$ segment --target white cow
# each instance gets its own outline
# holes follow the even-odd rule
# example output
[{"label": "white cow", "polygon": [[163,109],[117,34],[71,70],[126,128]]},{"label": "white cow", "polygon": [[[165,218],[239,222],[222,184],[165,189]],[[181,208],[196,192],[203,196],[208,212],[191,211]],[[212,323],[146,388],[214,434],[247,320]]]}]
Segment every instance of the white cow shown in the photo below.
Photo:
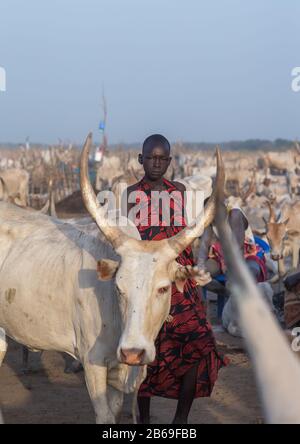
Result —
[{"label": "white cow", "polygon": [[104,155],[102,162],[98,168],[96,174],[96,179],[95,186],[97,190],[102,190],[102,185],[107,183],[108,187],[110,187],[115,179],[123,174],[124,171],[122,167],[120,157],[114,155],[109,157]]},{"label": "white cow", "polygon": [[[127,365],[143,365],[153,361],[155,354],[154,340],[169,313],[172,281],[182,290],[186,279],[192,275],[202,286],[208,282],[208,276],[199,270],[180,266],[175,259],[196,237],[201,236],[205,227],[211,223],[214,217],[217,196],[224,184],[224,172],[221,157],[218,151],[218,172],[216,186],[204,211],[191,227],[186,228],[172,238],[159,241],[142,241],[124,234],[120,228],[111,224],[97,200],[88,177],[87,160],[92,137],[88,135],[81,157],[81,189],[85,205],[101,231],[85,233],[76,226],[44,215],[26,211],[7,203],[0,203],[0,325],[11,338],[30,348],[40,350],[54,350],[67,353],[80,361],[84,367],[86,383],[94,407],[97,423],[114,423],[121,409],[124,391],[131,392],[135,387],[134,373]],[[0,364],[4,357],[5,351],[0,356]]]},{"label": "white cow", "polygon": [[29,185],[29,173],[22,169],[9,169],[4,171],[0,171],[0,178],[2,179],[0,185],[0,199],[4,201],[4,196],[7,192],[8,197],[13,199],[17,204],[25,207],[28,201]]}]

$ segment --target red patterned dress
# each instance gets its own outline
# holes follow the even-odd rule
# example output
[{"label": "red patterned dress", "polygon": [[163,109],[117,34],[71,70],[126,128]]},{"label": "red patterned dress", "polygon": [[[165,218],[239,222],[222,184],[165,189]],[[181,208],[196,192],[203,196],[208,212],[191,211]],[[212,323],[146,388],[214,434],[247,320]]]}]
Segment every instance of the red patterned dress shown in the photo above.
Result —
[{"label": "red patterned dress", "polygon": [[[183,293],[179,292],[173,283],[172,290],[170,315],[174,318],[171,322],[165,322],[162,327],[155,342],[156,350],[156,359],[147,367],[147,376],[140,388],[138,395],[142,397],[159,396],[178,400],[182,376],[192,367],[198,364],[198,371],[195,398],[200,397],[210,396],[220,368],[229,362],[217,352],[211,326],[206,319],[205,309],[201,300],[201,289],[193,280],[187,280]],[[138,184],[138,190],[145,192],[145,202],[140,202],[141,207],[148,207],[148,212],[140,210],[140,214],[147,214],[147,220],[140,219],[137,227],[143,240],[158,240],[174,236],[185,227],[182,199],[176,201],[170,200],[170,225],[166,225],[162,219],[161,207],[156,210],[159,215],[159,226],[150,226],[151,200],[151,189],[143,178]],[[176,260],[183,265],[195,265],[191,247],[187,247]],[[174,185],[165,179],[163,179],[166,190],[169,194],[175,191],[180,192]],[[175,220],[180,221],[180,225],[174,225]]]}]

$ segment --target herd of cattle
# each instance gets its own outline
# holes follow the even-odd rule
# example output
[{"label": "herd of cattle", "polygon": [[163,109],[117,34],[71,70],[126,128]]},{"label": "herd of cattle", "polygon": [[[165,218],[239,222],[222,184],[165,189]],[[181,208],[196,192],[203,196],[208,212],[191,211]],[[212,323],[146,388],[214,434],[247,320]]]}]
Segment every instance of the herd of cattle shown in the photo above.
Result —
[{"label": "herd of cattle", "polygon": [[[53,350],[69,354],[83,365],[88,390],[98,423],[116,423],[121,412],[124,394],[136,390],[144,375],[146,365],[155,358],[154,340],[169,312],[172,282],[179,283],[192,273],[202,286],[207,282],[199,269],[184,269],[175,261],[178,254],[202,235],[204,228],[215,220],[218,227],[229,272],[231,295],[224,310],[229,324],[238,323],[253,361],[264,406],[266,420],[270,422],[300,422],[300,366],[272,312],[273,295],[285,276],[298,267],[300,240],[300,151],[299,144],[284,152],[256,153],[221,152],[192,152],[176,146],[167,178],[184,180],[195,191],[205,176],[215,178],[213,192],[206,205],[193,224],[172,238],[159,241],[142,241],[135,226],[119,227],[110,225],[104,207],[97,200],[95,191],[108,188],[120,195],[119,183],[126,182],[128,186],[140,179],[143,173],[135,151],[106,151],[100,165],[93,162],[91,134],[89,135],[81,153],[73,147],[38,150],[3,151],[0,166],[0,322],[0,366],[6,353],[5,334],[32,350]],[[223,215],[221,201],[225,198],[230,205],[238,205],[246,214],[254,234],[265,240],[271,248],[267,256],[268,278],[262,293],[253,282],[238,254]],[[55,212],[55,205],[79,189],[89,217],[60,219]],[[263,295],[271,293],[266,304]],[[94,178],[89,171],[89,164],[94,170]]]}]

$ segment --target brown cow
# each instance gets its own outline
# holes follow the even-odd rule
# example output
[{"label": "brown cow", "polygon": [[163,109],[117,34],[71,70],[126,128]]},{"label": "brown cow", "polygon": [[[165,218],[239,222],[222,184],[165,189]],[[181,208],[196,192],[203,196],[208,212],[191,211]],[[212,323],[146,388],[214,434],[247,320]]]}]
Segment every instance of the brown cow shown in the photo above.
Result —
[{"label": "brown cow", "polygon": [[265,221],[266,225],[266,234],[271,250],[271,255],[272,259],[277,261],[292,254],[292,268],[296,269],[298,265],[299,259],[300,235],[300,201],[297,201],[292,204],[288,203],[283,206],[281,214],[276,218],[275,210],[268,201],[269,211],[270,209],[269,221]]}]

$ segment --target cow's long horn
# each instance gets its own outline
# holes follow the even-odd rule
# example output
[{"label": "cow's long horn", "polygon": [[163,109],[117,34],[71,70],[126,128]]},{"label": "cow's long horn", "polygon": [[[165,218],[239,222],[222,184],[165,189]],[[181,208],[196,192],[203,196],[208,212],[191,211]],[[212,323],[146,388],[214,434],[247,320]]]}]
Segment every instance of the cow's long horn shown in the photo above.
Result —
[{"label": "cow's long horn", "polygon": [[276,215],[274,209],[269,201],[267,201],[267,204],[269,208],[269,222],[271,223],[275,223],[276,221]]},{"label": "cow's long horn", "polygon": [[[50,214],[50,216],[55,217],[57,217],[55,206],[55,203],[53,191],[53,182],[52,178],[51,178],[48,183],[48,198],[45,204],[38,212],[42,214]],[[49,210],[50,208],[50,212]]]},{"label": "cow's long horn", "polygon": [[50,178],[48,186],[49,193],[50,207],[50,215],[53,217],[57,217],[55,205],[55,199],[53,189],[53,180],[54,179]]},{"label": "cow's long horn", "polygon": [[137,181],[138,182],[140,180],[138,176],[133,168],[134,167],[130,167],[130,171],[132,175]]},{"label": "cow's long horn", "polygon": [[245,192],[241,194],[242,201],[245,202],[250,195],[255,192],[256,185],[255,184],[255,171],[252,176],[251,181],[248,188]]},{"label": "cow's long horn", "polygon": [[83,201],[88,211],[97,224],[100,229],[103,233],[109,242],[116,248],[122,244],[126,237],[124,233],[116,226],[109,225],[109,221],[105,214],[105,211],[98,201],[95,193],[91,184],[88,173],[88,157],[90,148],[92,141],[92,133],[89,133],[85,142],[82,152],[80,162],[80,180],[81,190]]},{"label": "cow's long horn", "polygon": [[231,285],[231,291],[238,309],[239,320],[250,356],[253,362],[267,422],[272,423],[300,423],[300,367],[298,359],[292,351],[280,329],[277,322],[259,293],[257,287],[242,258],[236,241],[225,219],[225,210],[218,210],[216,221]]},{"label": "cow's long horn", "polygon": [[220,150],[217,146],[216,152],[217,164],[217,173],[213,191],[204,209],[191,227],[187,227],[175,236],[167,240],[168,243],[171,247],[174,253],[174,257],[176,257],[188,246],[192,243],[194,239],[200,237],[203,233],[205,228],[211,224],[214,219],[217,205],[224,197],[225,170]]}]

